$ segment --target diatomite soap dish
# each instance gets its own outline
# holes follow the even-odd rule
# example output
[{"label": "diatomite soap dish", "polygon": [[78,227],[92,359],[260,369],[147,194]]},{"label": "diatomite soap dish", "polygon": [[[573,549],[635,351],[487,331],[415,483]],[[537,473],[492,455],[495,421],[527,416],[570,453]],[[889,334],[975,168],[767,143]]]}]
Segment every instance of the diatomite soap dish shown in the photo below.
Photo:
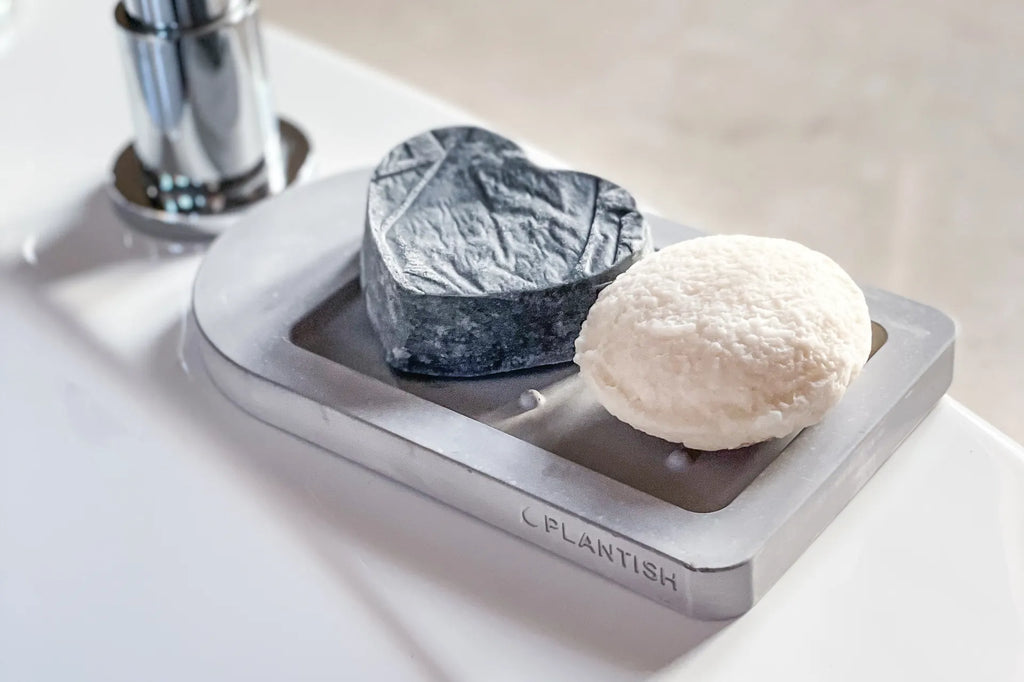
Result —
[{"label": "diatomite soap dish", "polygon": [[[529,541],[673,609],[701,619],[725,619],[744,613],[762,596],[850,500],[943,395],[951,382],[955,330],[952,321],[937,310],[881,290],[866,289],[874,333],[871,359],[843,397],[821,423],[790,436],[727,452],[696,452],[642,433],[611,417],[581,386],[574,364],[467,379],[416,377],[392,371],[370,323],[359,287],[359,251],[364,233],[369,170],[343,174],[295,189],[249,212],[211,247],[195,281],[193,308],[205,362],[212,379],[229,398],[258,418],[381,473]],[[698,231],[647,215],[656,247],[698,236]]]}]

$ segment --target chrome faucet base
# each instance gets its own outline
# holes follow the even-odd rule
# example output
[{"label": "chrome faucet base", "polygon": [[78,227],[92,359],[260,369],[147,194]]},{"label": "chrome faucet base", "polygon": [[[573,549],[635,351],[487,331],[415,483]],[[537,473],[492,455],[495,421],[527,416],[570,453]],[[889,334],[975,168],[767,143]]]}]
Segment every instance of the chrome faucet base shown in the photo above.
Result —
[{"label": "chrome faucet base", "polygon": [[280,117],[278,123],[281,152],[280,164],[284,171],[283,186],[268,193],[266,186],[258,186],[248,193],[243,188],[191,183],[186,177],[167,174],[156,177],[146,170],[137,155],[133,144],[128,144],[117,157],[113,167],[113,175],[107,191],[118,213],[131,228],[154,237],[176,241],[210,241],[231,226],[249,206],[308,177],[312,164],[312,146],[306,134],[293,123]]},{"label": "chrome faucet base", "polygon": [[308,166],[311,143],[299,128],[275,115],[259,28],[259,0],[121,0],[114,9],[135,135],[116,160],[110,194],[119,213],[132,228],[160,238],[182,241],[210,240],[228,228],[245,208],[294,184]]}]

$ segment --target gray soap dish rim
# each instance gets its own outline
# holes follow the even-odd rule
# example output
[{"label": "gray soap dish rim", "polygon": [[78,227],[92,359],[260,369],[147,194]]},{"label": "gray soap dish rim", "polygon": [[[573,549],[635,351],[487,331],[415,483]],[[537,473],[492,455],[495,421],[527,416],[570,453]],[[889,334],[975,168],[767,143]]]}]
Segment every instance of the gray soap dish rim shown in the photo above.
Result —
[{"label": "gray soap dish rim", "polygon": [[[259,418],[500,527],[681,612],[706,620],[734,617],[749,609],[840,511],[944,393],[951,380],[955,331],[952,321],[937,310],[878,289],[864,288],[873,319],[887,331],[888,340],[822,424],[806,430],[726,507],[709,513],[684,510],[462,415],[412,395],[295,345],[290,338],[293,326],[339,286],[337,265],[354,257],[362,233],[369,169],[361,169],[296,188],[248,212],[237,226],[214,243],[196,277],[193,310],[205,364],[216,385],[240,407]],[[530,520],[556,518],[564,537],[567,525],[630,549],[624,554],[680,571],[670,587],[648,580],[631,566],[597,562]],[[648,216],[656,243],[665,244],[701,234],[655,216]]]}]

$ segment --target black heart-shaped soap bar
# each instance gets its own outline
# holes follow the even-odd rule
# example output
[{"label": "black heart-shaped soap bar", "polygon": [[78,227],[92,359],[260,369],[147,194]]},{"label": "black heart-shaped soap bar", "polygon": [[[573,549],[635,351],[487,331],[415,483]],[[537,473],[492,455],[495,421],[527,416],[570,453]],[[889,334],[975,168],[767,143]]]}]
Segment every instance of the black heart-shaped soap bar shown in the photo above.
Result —
[{"label": "black heart-shaped soap bar", "polygon": [[454,127],[431,131],[408,140],[394,148],[376,168],[369,185],[365,234],[361,258],[361,282],[370,319],[384,346],[387,362],[398,370],[442,376],[476,376],[568,361],[573,358],[575,338],[599,290],[650,249],[650,233],[629,192],[598,177],[581,173],[543,169],[532,164],[518,146],[503,137],[476,127]]}]

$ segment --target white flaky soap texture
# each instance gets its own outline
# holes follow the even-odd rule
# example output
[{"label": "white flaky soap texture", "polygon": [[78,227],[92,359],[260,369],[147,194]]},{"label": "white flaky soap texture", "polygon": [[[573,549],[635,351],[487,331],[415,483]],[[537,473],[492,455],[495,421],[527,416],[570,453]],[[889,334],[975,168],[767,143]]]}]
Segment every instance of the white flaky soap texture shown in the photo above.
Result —
[{"label": "white flaky soap texture", "polygon": [[783,436],[817,423],[838,402],[869,356],[873,336],[865,295],[844,270],[827,256],[788,240],[736,235],[701,237],[675,244],[639,261],[605,288],[590,310],[576,343],[575,359],[587,384],[610,414],[646,433],[699,450],[724,450]]}]

